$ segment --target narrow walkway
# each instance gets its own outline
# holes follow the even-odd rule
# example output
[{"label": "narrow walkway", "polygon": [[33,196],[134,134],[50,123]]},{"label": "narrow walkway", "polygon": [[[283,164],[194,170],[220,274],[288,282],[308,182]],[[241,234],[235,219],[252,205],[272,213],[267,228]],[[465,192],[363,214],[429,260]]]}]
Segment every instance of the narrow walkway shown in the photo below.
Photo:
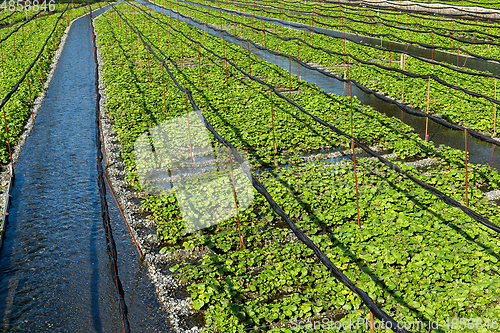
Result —
[{"label": "narrow walkway", "polygon": [[[35,124],[35,128],[26,143],[15,167],[16,175],[5,241],[0,253],[0,315],[2,332],[122,332],[122,327],[111,274],[102,222],[97,181],[95,132],[96,100],[94,64],[90,30],[90,17],[86,15],[73,24],[53,79]],[[144,269],[139,267],[139,258],[113,202],[109,201],[112,225],[117,243],[121,277],[125,290],[132,332],[166,332],[165,318]]]}]

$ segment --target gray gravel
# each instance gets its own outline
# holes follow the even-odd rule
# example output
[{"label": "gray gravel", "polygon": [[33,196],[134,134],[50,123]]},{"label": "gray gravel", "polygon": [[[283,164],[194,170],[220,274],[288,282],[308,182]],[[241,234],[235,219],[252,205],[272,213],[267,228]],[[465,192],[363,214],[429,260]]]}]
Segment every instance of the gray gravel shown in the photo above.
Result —
[{"label": "gray gravel", "polygon": [[[180,281],[169,274],[162,272],[162,268],[170,266],[181,258],[189,257],[188,253],[183,254],[177,253],[177,259],[171,254],[159,254],[160,243],[156,237],[156,222],[140,216],[140,200],[146,194],[131,190],[125,180],[127,173],[124,162],[120,156],[121,146],[113,129],[113,122],[106,110],[106,88],[102,78],[102,71],[103,61],[100,50],[101,46],[97,45],[99,80],[99,91],[102,99],[100,104],[103,136],[108,162],[107,170],[109,178],[126,218],[132,229],[135,238],[144,255],[149,277],[155,287],[157,295],[164,309],[175,332],[199,332],[204,329],[191,325],[189,318],[195,313],[190,297],[179,297],[182,285]],[[190,254],[195,256],[198,254]]]}]

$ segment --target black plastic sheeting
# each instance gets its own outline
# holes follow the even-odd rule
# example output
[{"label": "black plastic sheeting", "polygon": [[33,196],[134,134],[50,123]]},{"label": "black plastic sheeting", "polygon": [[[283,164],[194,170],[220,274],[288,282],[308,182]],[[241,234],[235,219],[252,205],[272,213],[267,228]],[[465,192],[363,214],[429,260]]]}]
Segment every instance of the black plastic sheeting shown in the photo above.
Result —
[{"label": "black plastic sheeting", "polygon": [[[500,226],[493,223],[483,216],[477,213],[469,208],[464,206],[454,199],[448,196],[437,189],[409,174],[396,165],[382,157],[368,147],[352,136],[344,132],[332,125],[306,111],[305,109],[276,90],[275,87],[245,72],[228,59],[219,55],[187,36],[182,32],[174,28],[166,22],[164,22],[148,13],[138,6],[133,5],[141,10],[147,15],[157,20],[162,24],[167,25],[193,43],[199,45],[208,52],[220,59],[224,60],[244,75],[253,80],[271,89],[278,96],[297,108],[299,110],[324,126],[331,129],[337,134],[355,142],[362,149],[371,156],[376,158],[381,162],[398,173],[405,176],[412,181],[426,190],[439,198],[449,205],[460,209],[467,215],[473,219],[500,234]],[[225,31],[230,36],[234,38],[240,39],[239,37]],[[213,28],[214,30],[223,31],[223,30],[217,28]],[[348,82],[352,80],[344,80]]]},{"label": "black plastic sheeting", "polygon": [[[390,98],[379,94],[370,89],[365,87],[355,80],[348,79],[344,79],[320,69],[311,66],[292,55],[282,53],[263,47],[263,46],[248,39],[235,36],[224,29],[225,34],[229,35],[243,41],[249,42],[257,48],[276,55],[290,58],[299,63],[306,68],[317,71],[325,75],[344,82],[351,82],[364,92],[373,95],[386,102],[397,105],[403,112],[420,117],[425,117],[430,119],[437,123],[450,129],[464,132],[466,130],[474,137],[486,142],[500,146],[500,142],[471,129],[449,122],[441,118],[419,111]],[[378,67],[387,70],[392,70],[410,77],[428,79],[428,77],[434,78],[436,76],[432,74],[426,75],[420,75],[394,68],[387,67],[380,64],[364,61],[356,57],[349,54],[345,54],[336,52],[312,45],[299,38],[292,38],[282,37],[268,30],[254,27],[222,17],[225,20],[232,23],[238,23],[249,28],[275,36],[280,39],[286,41],[293,40],[297,40],[314,49],[321,50],[327,53],[340,56],[348,56],[361,63]],[[447,65],[416,56],[411,55],[412,57],[429,63],[444,66],[442,67],[453,69],[460,73],[486,77],[499,78],[498,76],[486,74],[469,72],[459,69],[455,69]],[[217,18],[221,18],[221,16],[212,14],[198,9],[189,7],[190,9],[210,15]],[[396,51],[405,54],[409,54],[408,52],[402,51]],[[462,89],[453,85],[446,83],[450,86]],[[500,103],[498,100],[494,100],[496,104]],[[387,49],[377,47],[378,49],[387,50]],[[446,81],[440,79],[439,83]],[[184,17],[188,16],[178,13]],[[191,16],[190,19],[194,20]]]},{"label": "black plastic sheeting", "polygon": [[96,131],[97,159],[98,181],[99,191],[101,203],[101,212],[105,234],[107,242],[107,251],[112,267],[111,272],[117,291],[116,298],[117,296],[120,308],[120,312],[123,325],[123,331],[126,333],[130,333],[130,327],[127,312],[127,308],[124,297],[124,291],[119,277],[118,268],[118,262],[116,246],[113,236],[110,221],[106,196],[106,184],[103,175],[104,171],[102,166],[103,156],[101,149],[102,141],[101,142],[100,121],[100,100],[98,70],[98,64],[96,48],[96,38],[94,28],[92,22],[92,10],[89,3],[91,21],[92,41],[94,49],[95,73],[95,86],[97,95],[96,102],[96,114],[95,127]]}]

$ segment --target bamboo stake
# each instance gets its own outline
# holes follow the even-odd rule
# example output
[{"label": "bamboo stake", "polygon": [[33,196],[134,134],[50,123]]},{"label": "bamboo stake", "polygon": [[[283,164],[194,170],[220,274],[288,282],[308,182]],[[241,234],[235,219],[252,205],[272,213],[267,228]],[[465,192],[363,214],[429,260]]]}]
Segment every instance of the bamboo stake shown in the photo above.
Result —
[{"label": "bamboo stake", "polygon": [[199,78],[200,83],[201,81],[201,66],[200,51],[200,46],[201,45],[197,44],[198,48],[198,66]]},{"label": "bamboo stake", "polygon": [[222,39],[223,52],[224,58],[226,58],[225,45],[224,31],[221,31]]},{"label": "bamboo stake", "polygon": [[[429,108],[430,90],[430,75],[428,78],[428,86],[427,103],[427,107],[426,109],[428,115],[429,113]],[[428,117],[426,117],[426,123],[425,138],[425,142],[428,142]]]},{"label": "bamboo stake", "polygon": [[346,38],[344,38],[344,79],[346,79],[348,75],[347,63],[348,61],[347,57],[346,42]]},{"label": "bamboo stake", "polygon": [[225,58],[224,60],[225,68],[226,84],[226,91],[227,103],[228,108],[229,106],[229,101],[228,84],[228,77],[227,62]]},{"label": "bamboo stake", "polygon": [[8,145],[9,153],[11,164],[11,175],[13,171],[13,164],[11,148],[9,136],[9,132],[8,130],[6,118],[4,106],[2,108],[4,120],[5,130],[6,130],[6,134]]},{"label": "bamboo stake", "polygon": [[4,66],[3,51],[3,43],[0,43],[1,61],[2,59],[2,76],[6,75],[4,73]]},{"label": "bamboo stake", "polygon": [[40,61],[39,64],[41,65],[39,65],[41,77],[42,86],[43,86],[44,80],[42,66],[42,57],[40,57]]},{"label": "bamboo stake", "polygon": [[251,60],[249,46],[249,42],[248,40],[247,45],[248,56],[249,66],[249,72],[250,76],[252,74],[251,71]]},{"label": "bamboo stake", "polygon": [[149,56],[149,52],[146,52],[147,59],[148,63],[148,67],[150,79],[150,85],[152,82],[152,78],[150,64]]},{"label": "bamboo stake", "polygon": [[142,69],[141,55],[140,48],[140,41],[139,34],[137,34],[138,50],[138,54],[139,58],[140,68]]},{"label": "bamboo stake", "polygon": [[[404,91],[405,79],[405,75],[403,74],[402,91],[402,95],[401,100],[402,98],[402,102],[404,105]],[[403,71],[405,71],[405,54],[402,54]]]},{"label": "bamboo stake", "polygon": [[[379,24],[380,28],[380,48],[384,47],[383,46],[382,33],[382,25],[381,23]],[[382,50],[380,50],[380,59],[382,59]]]},{"label": "bamboo stake", "polygon": [[392,67],[392,58],[391,45],[391,41],[390,37],[388,37],[389,47],[389,57],[390,67]]},{"label": "bamboo stake", "polygon": [[29,93],[30,105],[32,120],[33,125],[34,127],[34,123],[33,106],[33,102],[31,92],[30,82],[29,73],[28,73],[26,77],[27,77],[28,89]]},{"label": "bamboo stake", "polygon": [[166,100],[166,95],[165,80],[164,71],[164,67],[163,63],[161,63],[162,71],[162,77],[163,93],[164,106],[164,110],[165,112],[167,111]]},{"label": "bamboo stake", "polygon": [[289,55],[289,98],[291,98],[291,58]]},{"label": "bamboo stake", "polygon": [[267,61],[267,48],[266,44],[267,46],[266,31],[264,31],[264,46],[265,60]]},{"label": "bamboo stake", "polygon": [[[355,148],[354,141],[355,140],[351,139],[351,144],[353,159],[354,172],[356,191],[357,216],[357,219],[358,227],[360,227],[360,221],[359,202],[359,194],[358,189],[357,172],[356,163]],[[350,98],[350,102],[351,110],[350,108],[351,128],[351,137],[353,137],[353,104],[352,83],[353,82],[349,81]]]},{"label": "bamboo stake", "polygon": [[465,167],[466,171],[465,175],[466,189],[466,207],[469,207],[468,192],[468,157],[467,136],[467,129],[464,130],[465,144]]},{"label": "bamboo stake", "polygon": [[370,333],[374,333],[374,317],[372,312],[370,310]]},{"label": "bamboo stake", "polygon": [[235,184],[233,172],[232,160],[231,155],[231,151],[230,147],[228,147],[229,157],[230,162],[231,174],[233,189],[234,200],[236,208],[236,216],[240,241],[240,250],[243,250],[245,247],[241,233],[239,215],[238,211],[237,198],[235,188]]},{"label": "bamboo stake", "polygon": [[273,108],[273,104],[272,91],[270,88],[270,94],[271,108],[272,124],[273,140],[273,144],[274,152],[276,153],[277,151],[275,137],[274,121]]},{"label": "bamboo stake", "polygon": [[300,47],[298,39],[297,40],[297,62],[298,72],[298,76],[299,80],[301,79],[300,70],[300,64],[299,62],[300,58],[300,54],[299,47]]},{"label": "bamboo stake", "polygon": [[17,59],[17,55],[15,41],[15,33],[12,34],[13,42],[13,48],[15,59],[16,61]]},{"label": "bamboo stake", "polygon": [[[497,105],[498,104],[494,103],[494,122],[493,133],[493,137],[495,137],[497,133],[496,131],[497,113]],[[494,93],[494,97],[496,101],[497,98],[497,78],[495,78]]]},{"label": "bamboo stake", "polygon": [[188,100],[188,96],[186,91],[185,94],[185,99],[187,116],[188,130],[189,144],[191,160],[192,164],[194,162],[194,158],[192,149],[192,145],[190,131],[190,122],[189,117]]}]

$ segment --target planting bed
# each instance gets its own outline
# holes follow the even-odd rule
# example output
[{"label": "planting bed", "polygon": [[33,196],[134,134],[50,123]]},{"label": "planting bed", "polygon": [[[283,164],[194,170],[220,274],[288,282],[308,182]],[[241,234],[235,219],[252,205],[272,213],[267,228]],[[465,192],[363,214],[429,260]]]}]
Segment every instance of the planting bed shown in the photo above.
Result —
[{"label": "planting bed", "polygon": [[[0,92],[6,102],[3,107],[5,114],[6,126],[0,126],[0,159],[3,164],[10,163],[9,148],[12,151],[24,130],[24,126],[31,116],[36,97],[46,89],[44,86],[53,56],[58,47],[65,29],[73,19],[80,16],[88,11],[88,5],[73,9],[69,8],[64,12],[56,13],[48,16],[39,15],[27,22],[22,21],[9,28],[2,29],[3,40],[0,45],[2,54],[1,61],[2,80],[0,84]],[[11,92],[33,62],[55,26],[55,31],[38,59],[9,99],[5,97]],[[92,8],[100,8],[102,3],[92,4]],[[55,25],[59,18],[59,24]]]},{"label": "planting bed", "polygon": [[[309,156],[349,149],[352,143],[347,137],[322,125],[302,111],[307,111],[376,150],[405,171],[465,205],[495,224],[500,225],[499,208],[482,194],[500,188],[500,175],[489,166],[468,164],[466,177],[463,152],[423,141],[408,125],[383,115],[353,98],[329,94],[248,52],[247,41],[233,43],[179,21],[177,11],[162,15],[135,3],[123,2],[94,21],[103,60],[103,76],[107,97],[106,109],[121,145],[121,153],[131,188],[141,192],[133,147],[138,137],[150,128],[194,110],[180,86],[192,93],[193,100],[216,132],[249,158],[251,172],[288,216],[355,285],[365,291],[382,310],[398,321],[405,322],[420,320],[426,323],[441,318],[470,318],[484,324],[477,332],[490,332],[493,319],[500,315],[499,276],[500,243],[497,233],[450,206],[397,171],[364,154],[356,159],[356,175],[350,158],[326,160]],[[189,292],[192,309],[183,316],[201,315],[197,324],[218,332],[247,331],[291,332],[299,321],[329,318],[343,322],[370,317],[370,311],[357,295],[331,275],[310,248],[303,244],[269,205],[262,193],[255,190],[253,204],[237,216],[212,227],[186,234],[176,195],[144,195],[141,204],[143,214],[157,225],[157,247],[145,256],[154,259],[156,273],[166,277],[156,281],[158,290],[168,288],[160,281],[168,281],[173,293]],[[297,41],[281,42],[254,32],[249,28],[177,5],[164,1],[160,3],[212,25],[216,25],[273,49],[296,56]],[[459,112],[449,119],[492,135],[491,121],[482,121],[478,110],[489,116],[493,110],[493,104],[456,94],[441,86],[443,99],[457,98],[464,107],[478,108]],[[349,69],[349,76],[369,86],[375,70],[380,79],[370,87],[391,92],[388,83],[395,83],[402,75],[357,64]],[[280,28],[278,35],[305,38],[309,44],[343,52],[344,41]],[[406,69],[413,73],[434,73],[450,82],[455,79],[453,70],[412,60]],[[322,51],[307,48],[299,58],[328,66],[343,64],[343,58],[328,56]],[[349,44],[349,52],[372,62],[379,52],[367,46]],[[417,108],[422,108],[420,97],[426,90],[408,79],[408,100]],[[459,84],[489,94],[492,87],[479,88],[487,79],[473,81],[460,74]],[[457,108],[448,108],[436,98],[433,110],[444,115]],[[275,32],[275,26],[258,21],[253,26]],[[145,43],[164,61],[169,71],[156,59]],[[216,148],[224,148],[211,133],[211,144]],[[240,22],[246,19],[223,13],[225,18]],[[439,330],[453,332],[456,328],[444,325]],[[239,226],[246,246],[240,247]],[[190,326],[181,320],[178,329]]]},{"label": "planting bed", "polygon": [[[407,30],[402,31],[375,23],[377,33],[371,34],[371,25],[359,18],[355,22],[346,20],[351,15],[334,12],[336,16],[327,19],[320,17],[310,21],[316,15],[314,11],[306,13],[301,17],[288,14],[286,7],[279,13],[260,8],[254,13],[270,17],[264,20],[258,20],[246,17],[235,10],[242,11],[241,7],[223,3],[224,8],[228,8],[228,13],[195,5],[174,3],[166,0],[163,5],[190,16],[223,27],[234,34],[243,36],[261,45],[312,64],[319,64],[344,77],[348,77],[375,91],[380,91],[396,100],[401,101],[418,110],[435,115],[450,122],[462,125],[490,136],[496,136],[498,128],[497,76],[499,72],[497,62],[491,64],[491,72],[474,70],[466,68],[467,58],[461,57],[455,40],[448,37],[439,36],[432,38],[432,44],[437,46],[439,37],[450,52],[455,52],[456,56],[450,55],[446,62],[433,61],[432,52],[423,56],[418,53],[406,51],[404,47],[391,51],[391,44],[388,39],[398,35],[410,45],[411,40],[423,42],[422,46],[428,45],[429,39],[423,31],[413,30],[414,37],[406,36]],[[484,56],[494,59],[498,58],[495,53],[498,48],[483,44],[479,45],[464,44],[459,46],[470,51],[472,47],[482,51]],[[341,32],[334,34],[321,30],[310,32],[313,24],[332,29],[346,30],[348,36]],[[380,38],[380,44],[375,39],[367,45],[363,38],[352,35],[352,31]],[[294,26],[301,29],[287,29],[289,19],[300,18],[299,23],[307,25]],[[458,22],[442,22],[438,25],[450,27]],[[480,30],[493,30],[489,27],[473,27]],[[280,19],[283,25],[277,28],[276,19]],[[434,34],[437,28],[429,26],[430,31]],[[202,1],[201,4],[214,4],[209,1]],[[344,36],[353,41],[344,42]],[[486,63],[480,68],[487,68]]]}]

